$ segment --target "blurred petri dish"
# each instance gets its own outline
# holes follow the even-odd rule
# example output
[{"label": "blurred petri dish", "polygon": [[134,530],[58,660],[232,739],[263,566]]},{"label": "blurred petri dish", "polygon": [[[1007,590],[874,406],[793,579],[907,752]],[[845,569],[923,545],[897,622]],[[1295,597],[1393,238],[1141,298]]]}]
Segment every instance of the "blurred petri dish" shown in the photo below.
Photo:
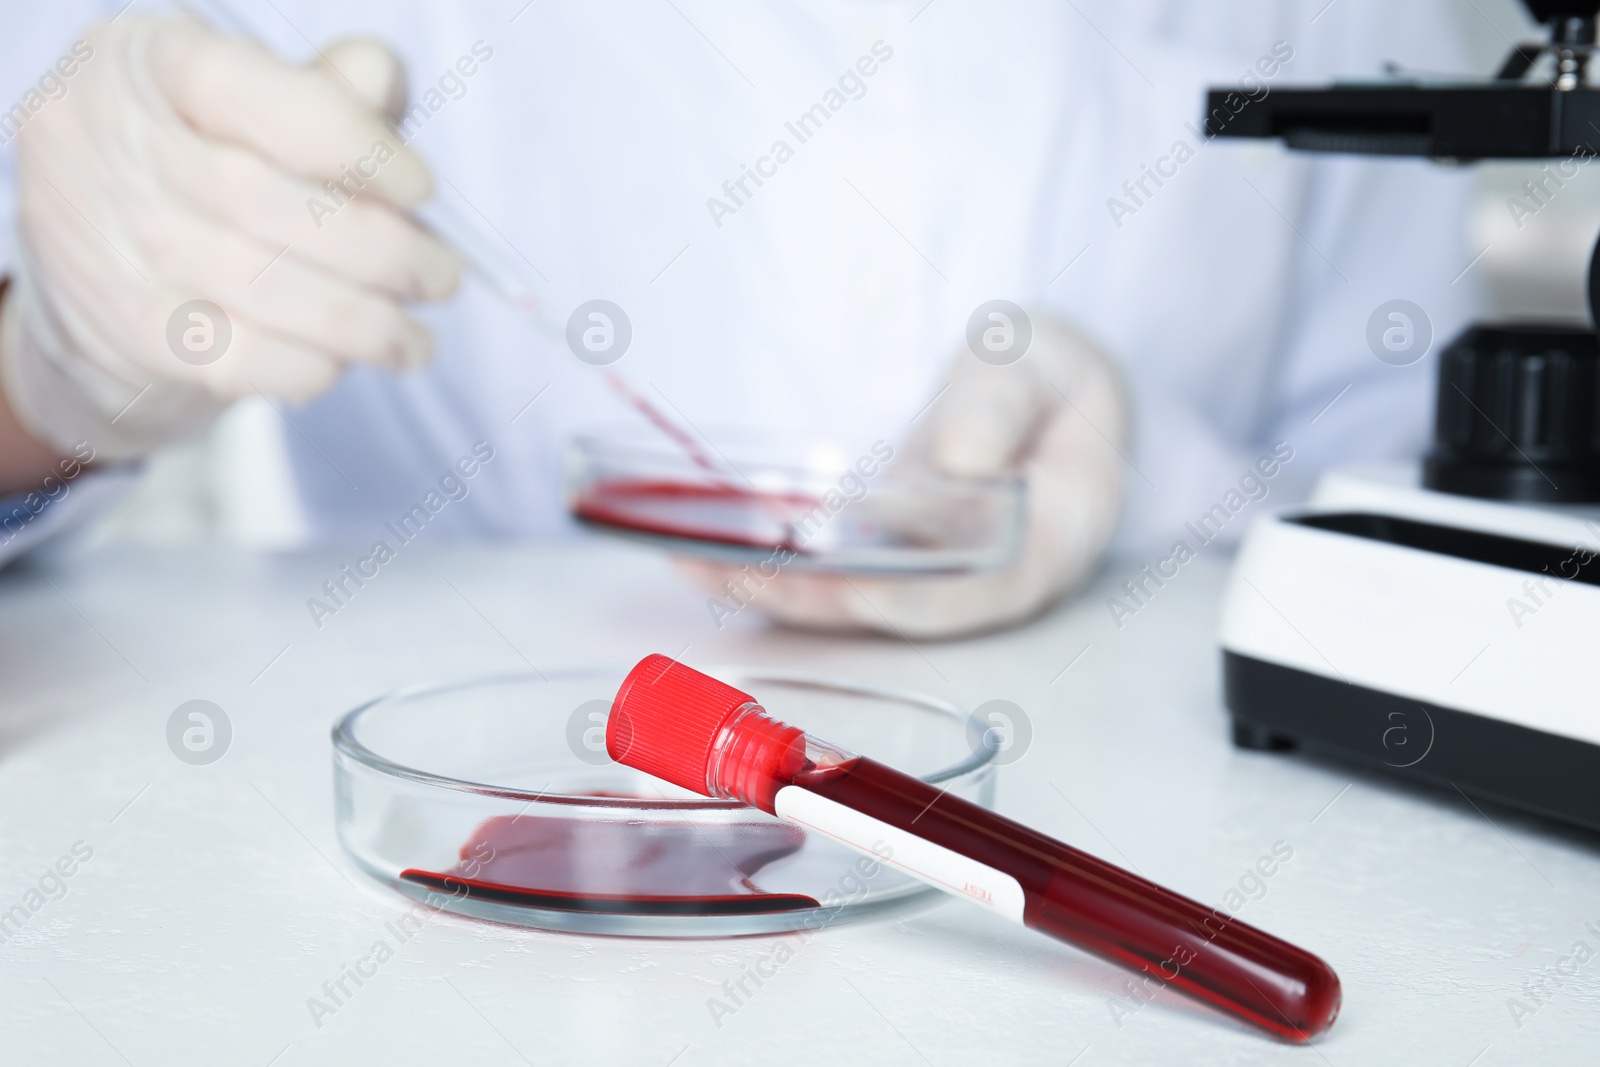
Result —
[{"label": "blurred petri dish", "polygon": [[764,564],[836,572],[904,574],[957,573],[998,569],[1013,559],[1019,547],[1025,516],[1025,485],[1019,475],[972,480],[947,477],[903,463],[885,463],[870,451],[752,430],[721,430],[709,435],[717,446],[696,457],[649,426],[624,426],[577,435],[568,451],[568,498],[572,517],[589,528],[675,552],[737,564]]},{"label": "blurred petri dish", "polygon": [[[605,715],[626,669],[509,675],[399,690],[354,709],[333,730],[337,835],[345,851],[366,874],[414,899],[451,912],[539,929],[653,937],[716,937],[816,929],[937,901],[938,891],[883,864],[754,809],[699,797],[609,760],[603,744]],[[761,669],[725,668],[709,672],[756,695],[772,713],[987,807],[994,802],[993,750],[969,744],[968,716],[954,705],[915,693]]]}]

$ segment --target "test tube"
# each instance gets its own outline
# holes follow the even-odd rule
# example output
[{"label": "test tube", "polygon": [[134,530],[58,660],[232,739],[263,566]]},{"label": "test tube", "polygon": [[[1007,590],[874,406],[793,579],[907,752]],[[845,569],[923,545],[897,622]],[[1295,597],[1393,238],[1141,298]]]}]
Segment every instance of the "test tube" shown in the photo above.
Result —
[{"label": "test tube", "polygon": [[607,748],[614,760],[701,794],[746,803],[849,847],[956,896],[1140,973],[1146,983],[1180,991],[1287,1041],[1304,1043],[1333,1025],[1341,1004],[1340,982],[1331,967],[1313,954],[932,785],[803,732],[768,715],[754,697],[659,654],[639,662],[621,684],[607,725]]}]

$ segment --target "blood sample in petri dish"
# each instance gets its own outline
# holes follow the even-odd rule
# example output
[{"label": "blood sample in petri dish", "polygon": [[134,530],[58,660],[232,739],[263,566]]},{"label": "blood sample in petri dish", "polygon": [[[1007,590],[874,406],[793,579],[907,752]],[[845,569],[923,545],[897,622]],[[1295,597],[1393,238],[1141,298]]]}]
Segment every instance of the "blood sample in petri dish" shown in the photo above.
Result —
[{"label": "blood sample in petri dish", "polygon": [[1304,1043],[1333,1024],[1342,1000],[1336,972],[1311,953],[899,771],[828,743],[768,716],[753,697],[663,656],[650,656],[636,665],[618,692],[608,724],[607,749],[615,760],[716,798],[736,799],[870,855],[927,882],[1029,927],[1088,950],[1278,1036]]},{"label": "blood sample in petri dish", "polygon": [[691,432],[634,389],[614,370],[605,374],[606,383],[662,433],[698,468],[703,476],[692,481],[627,478],[606,478],[584,488],[573,504],[573,514],[580,520],[633,532],[758,548],[785,548],[801,551],[793,542],[792,519],[820,502],[814,495],[765,491],[749,486],[749,479],[726,463],[719,463]]},{"label": "blood sample in petri dish", "polygon": [[742,822],[723,826],[566,819],[555,816],[510,816],[493,817],[479,826],[459,851],[461,862],[440,873],[411,867],[400,878],[459,896],[552,910],[645,915],[739,915],[818,908],[818,901],[804,894],[768,893],[753,880],[764,867],[797,851],[805,841],[805,832],[791,825]]},{"label": "blood sample in petri dish", "polygon": [[578,520],[630,532],[765,549],[786,548],[799,554],[805,548],[795,543],[793,520],[818,503],[817,497],[799,493],[767,492],[721,484],[657,479],[611,478],[586,486],[573,502],[572,513]]}]

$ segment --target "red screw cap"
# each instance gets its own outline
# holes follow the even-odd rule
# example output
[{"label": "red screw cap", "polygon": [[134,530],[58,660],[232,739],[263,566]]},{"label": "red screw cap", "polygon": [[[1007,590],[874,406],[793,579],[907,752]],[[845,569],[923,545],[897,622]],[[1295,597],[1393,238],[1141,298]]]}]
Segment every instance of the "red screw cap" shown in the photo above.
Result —
[{"label": "red screw cap", "polygon": [[607,726],[607,749],[612,759],[700,794],[709,796],[706,784],[708,764],[715,741],[724,724],[740,709],[756,702],[754,697],[665,656],[653,653],[639,662],[626,676],[613,702]]}]

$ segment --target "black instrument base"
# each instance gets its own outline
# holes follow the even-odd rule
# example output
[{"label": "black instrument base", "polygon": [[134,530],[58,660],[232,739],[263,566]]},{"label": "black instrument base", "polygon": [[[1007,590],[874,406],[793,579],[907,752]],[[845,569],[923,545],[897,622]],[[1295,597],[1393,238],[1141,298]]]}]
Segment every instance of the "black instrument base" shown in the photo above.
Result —
[{"label": "black instrument base", "polygon": [[1593,831],[1600,831],[1600,746],[1331,679],[1224,650],[1223,659],[1225,701],[1232,715],[1234,743],[1242,748],[1267,751],[1304,751],[1489,800]]}]

